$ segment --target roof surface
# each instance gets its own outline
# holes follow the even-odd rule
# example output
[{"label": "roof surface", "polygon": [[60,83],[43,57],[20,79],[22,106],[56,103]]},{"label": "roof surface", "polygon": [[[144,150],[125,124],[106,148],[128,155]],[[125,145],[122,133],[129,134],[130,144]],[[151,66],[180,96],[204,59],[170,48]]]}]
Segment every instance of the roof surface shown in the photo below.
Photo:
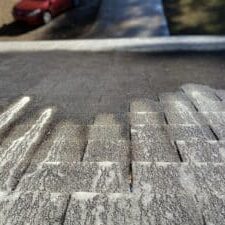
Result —
[{"label": "roof surface", "polygon": [[6,53],[0,55],[0,172],[0,224],[86,224],[154,224],[181,224],[200,225],[223,224],[224,216],[225,172],[225,161],[224,147],[225,133],[224,126],[225,120],[224,53],[176,53],[172,54],[122,53],[95,53],[44,52],[40,53]]}]

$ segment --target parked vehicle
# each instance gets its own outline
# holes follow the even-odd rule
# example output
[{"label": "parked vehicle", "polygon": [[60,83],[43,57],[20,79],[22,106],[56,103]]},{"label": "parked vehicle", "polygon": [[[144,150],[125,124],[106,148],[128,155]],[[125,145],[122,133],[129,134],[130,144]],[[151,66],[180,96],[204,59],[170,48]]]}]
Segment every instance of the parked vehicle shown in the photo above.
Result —
[{"label": "parked vehicle", "polygon": [[23,21],[31,25],[47,24],[48,23],[52,20],[52,18],[58,15],[64,11],[68,9],[73,7],[73,1],[71,0],[22,0],[16,4],[13,10],[13,15],[16,21]]}]

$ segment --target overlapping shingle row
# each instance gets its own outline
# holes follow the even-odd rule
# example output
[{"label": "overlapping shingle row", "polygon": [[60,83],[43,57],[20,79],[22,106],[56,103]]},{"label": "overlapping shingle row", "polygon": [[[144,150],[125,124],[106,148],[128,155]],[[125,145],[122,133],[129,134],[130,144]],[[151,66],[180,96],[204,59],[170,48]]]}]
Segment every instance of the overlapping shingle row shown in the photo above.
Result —
[{"label": "overlapping shingle row", "polygon": [[200,85],[185,85],[177,92],[159,94],[159,101],[153,101],[145,98],[132,101],[127,115],[128,121],[121,121],[118,115],[108,114],[101,114],[96,117],[93,124],[85,125],[75,124],[71,121],[53,122],[55,109],[49,108],[43,110],[27,120],[19,120],[30,100],[29,97],[22,98],[4,110],[0,116],[0,131],[1,135],[0,158],[0,224],[81,224],[85,225],[98,224],[148,224],[152,225],[161,224],[175,224],[200,225],[223,224],[224,219],[225,173],[225,131],[224,127],[225,111],[224,92]]}]

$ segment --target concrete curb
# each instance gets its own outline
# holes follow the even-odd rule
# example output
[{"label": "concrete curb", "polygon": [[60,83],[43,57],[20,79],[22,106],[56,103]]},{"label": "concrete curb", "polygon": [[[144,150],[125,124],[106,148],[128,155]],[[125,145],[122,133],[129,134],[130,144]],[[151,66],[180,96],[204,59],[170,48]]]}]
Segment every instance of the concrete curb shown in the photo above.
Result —
[{"label": "concrete curb", "polygon": [[225,50],[225,36],[180,36],[178,37],[167,37],[145,38],[135,38],[113,39],[103,39],[85,40],[45,41],[31,41],[21,42],[17,41],[13,42],[0,42],[0,53],[9,52],[29,52],[52,51],[71,51],[80,52],[78,51],[87,52],[104,52],[113,51],[136,52],[159,52],[182,51],[220,51]]}]

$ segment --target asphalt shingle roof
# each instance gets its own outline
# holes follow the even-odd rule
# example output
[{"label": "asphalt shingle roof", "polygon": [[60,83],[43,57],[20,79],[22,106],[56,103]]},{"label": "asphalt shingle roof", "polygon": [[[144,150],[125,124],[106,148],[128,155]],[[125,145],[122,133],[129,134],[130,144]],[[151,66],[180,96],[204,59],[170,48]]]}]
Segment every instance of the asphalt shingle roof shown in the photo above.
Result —
[{"label": "asphalt shingle roof", "polygon": [[28,96],[16,99],[14,103],[4,107],[0,116],[0,132],[1,136],[0,159],[0,225],[23,224],[81,224],[85,225],[96,224],[149,224],[154,225],[158,224],[215,225],[224,224],[225,166],[225,146],[224,142],[225,136],[224,126],[225,114],[223,92],[203,85],[188,84],[181,87],[177,92],[163,93],[159,96],[159,101],[154,101],[146,98],[130,101],[130,109],[127,113],[128,122],[123,121],[121,115],[110,113],[98,114],[92,123],[86,125],[76,124],[71,121],[61,121],[56,124],[52,125],[56,109],[51,106],[32,116],[27,121],[19,120],[33,102]]}]

